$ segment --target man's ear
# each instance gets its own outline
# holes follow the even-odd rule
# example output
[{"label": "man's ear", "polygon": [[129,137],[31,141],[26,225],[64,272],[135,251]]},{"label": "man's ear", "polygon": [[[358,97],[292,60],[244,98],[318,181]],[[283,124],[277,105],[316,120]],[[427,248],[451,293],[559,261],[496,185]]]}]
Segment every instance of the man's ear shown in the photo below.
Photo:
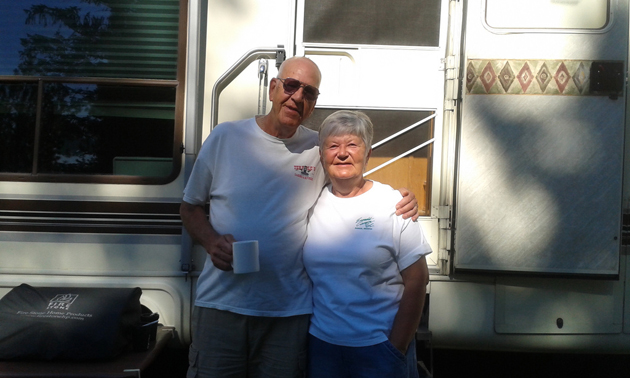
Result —
[{"label": "man's ear", "polygon": [[276,78],[272,78],[269,85],[269,93],[268,97],[271,102],[273,102],[273,94],[278,83],[278,79]]}]

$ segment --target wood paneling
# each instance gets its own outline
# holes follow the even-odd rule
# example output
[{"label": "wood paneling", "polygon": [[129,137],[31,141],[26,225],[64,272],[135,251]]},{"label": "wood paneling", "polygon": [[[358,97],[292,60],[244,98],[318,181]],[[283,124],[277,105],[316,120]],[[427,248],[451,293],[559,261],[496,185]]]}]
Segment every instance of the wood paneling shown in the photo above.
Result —
[{"label": "wood paneling", "polygon": [[[430,195],[430,190],[429,179],[430,175],[428,162],[428,158],[406,157],[399,160],[367,176],[366,178],[387,184],[397,189],[402,188],[406,188],[413,192],[418,200],[419,208],[420,215],[430,215],[430,207],[429,203]],[[388,157],[371,157],[368,163],[367,172],[391,159]]]}]

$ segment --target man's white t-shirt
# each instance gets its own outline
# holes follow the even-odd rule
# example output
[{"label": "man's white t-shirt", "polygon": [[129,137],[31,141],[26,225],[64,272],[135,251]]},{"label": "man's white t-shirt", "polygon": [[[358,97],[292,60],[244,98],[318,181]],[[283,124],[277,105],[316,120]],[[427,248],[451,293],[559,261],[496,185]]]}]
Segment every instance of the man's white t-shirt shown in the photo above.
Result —
[{"label": "man's white t-shirt", "polygon": [[419,223],[395,215],[395,206],[402,198],[399,192],[384,184],[373,182],[373,187],[363,194],[349,198],[339,198],[332,194],[330,185],[324,188],[309,219],[308,236],[304,248],[304,264],[313,284],[313,312],[309,333],[320,339],[332,344],[356,347],[374,345],[388,340],[404,289],[400,272],[424,256],[431,253],[431,248],[424,236]]},{"label": "man's white t-shirt", "polygon": [[219,234],[232,234],[237,241],[259,240],[260,271],[255,273],[237,274],[216,269],[208,256],[198,282],[195,305],[255,316],[288,316],[312,313],[311,284],[303,266],[302,249],[306,237],[307,215],[325,183],[325,175],[320,165],[317,133],[301,125],[290,139],[275,138],[264,132],[253,119],[224,123],[215,127],[201,149],[184,193],[184,202],[204,206],[210,200],[210,222]]}]

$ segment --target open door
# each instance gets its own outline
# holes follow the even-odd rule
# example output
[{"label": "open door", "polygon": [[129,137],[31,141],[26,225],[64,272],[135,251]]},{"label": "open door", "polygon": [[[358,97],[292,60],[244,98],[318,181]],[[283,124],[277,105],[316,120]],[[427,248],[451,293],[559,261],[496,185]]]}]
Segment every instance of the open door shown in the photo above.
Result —
[{"label": "open door", "polygon": [[[314,114],[305,125],[316,130],[325,117],[337,110],[350,109],[363,111],[373,120],[375,132],[373,150],[367,169],[366,177],[399,188],[404,187],[413,191],[418,199],[423,229],[433,248],[437,252],[438,225],[435,208],[437,191],[431,189],[439,186],[439,170],[441,145],[438,139],[441,135],[443,115],[444,71],[443,65],[448,21],[448,0],[392,0],[385,5],[379,0],[299,0],[296,22],[296,55],[306,55],[317,63],[323,75],[319,99]],[[438,262],[438,252],[428,256],[428,264],[436,271]]]},{"label": "open door", "polygon": [[622,171],[624,139],[625,85],[628,50],[628,10],[626,1],[599,0],[585,1],[521,0],[470,0],[466,14],[465,49],[462,67],[464,74],[456,190],[454,270],[530,272],[616,276],[619,271],[622,201]]}]

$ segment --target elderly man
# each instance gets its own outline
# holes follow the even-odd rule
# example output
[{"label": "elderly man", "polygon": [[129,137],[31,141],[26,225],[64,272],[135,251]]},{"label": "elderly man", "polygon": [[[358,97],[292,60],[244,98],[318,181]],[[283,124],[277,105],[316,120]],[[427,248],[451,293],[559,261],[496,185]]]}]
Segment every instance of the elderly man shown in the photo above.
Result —
[{"label": "elderly man", "polygon": [[[306,57],[295,57],[285,61],[279,69],[278,76],[270,81],[269,97],[273,104],[269,114],[251,119],[222,123],[214,129],[202,147],[185,190],[180,212],[183,223],[195,241],[202,245],[208,253],[207,260],[198,282],[193,320],[193,340],[190,350],[190,363],[188,377],[302,377],[306,363],[306,348],[309,320],[312,309],[312,288],[302,262],[302,250],[306,237],[307,216],[325,183],[325,175],[320,165],[317,133],[301,125],[313,112],[319,92],[321,73],[316,64]],[[232,271],[232,242],[241,240],[259,240],[260,272],[236,275]],[[412,194],[403,199],[400,213],[417,214],[416,202]],[[204,211],[204,204],[210,199],[209,220]]]}]

